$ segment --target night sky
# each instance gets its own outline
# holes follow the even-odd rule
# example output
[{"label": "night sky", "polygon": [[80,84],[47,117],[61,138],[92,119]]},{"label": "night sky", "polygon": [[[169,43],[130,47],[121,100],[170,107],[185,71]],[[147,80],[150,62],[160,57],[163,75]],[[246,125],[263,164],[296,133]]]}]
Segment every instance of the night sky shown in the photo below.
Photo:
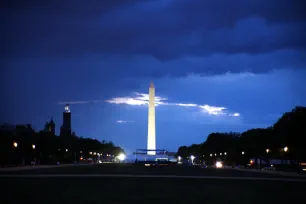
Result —
[{"label": "night sky", "polygon": [[113,141],[129,152],[139,148],[146,148],[147,132],[147,95],[150,82],[154,82],[156,89],[156,126],[157,148],[176,152],[178,146],[204,142],[209,133],[230,131],[241,132],[250,129],[270,126],[285,112],[299,105],[306,105],[306,19],[305,2],[301,0],[150,0],[145,1],[135,0],[48,0],[8,1],[1,2],[0,19],[1,26],[0,39],[1,92],[0,121],[15,124],[26,124],[31,123],[36,130],[41,130],[46,121],[53,117],[55,121],[57,134],[62,123],[62,113],[66,103],[71,103],[72,121],[72,129],[80,136]]}]

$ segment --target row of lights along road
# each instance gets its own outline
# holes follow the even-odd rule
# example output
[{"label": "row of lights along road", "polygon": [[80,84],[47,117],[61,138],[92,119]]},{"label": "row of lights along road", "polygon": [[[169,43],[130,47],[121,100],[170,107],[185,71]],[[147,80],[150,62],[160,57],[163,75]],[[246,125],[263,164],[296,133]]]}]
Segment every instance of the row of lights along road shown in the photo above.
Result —
[{"label": "row of lights along road", "polygon": [[[287,152],[289,149],[286,145],[283,149],[284,152]],[[195,159],[195,158],[192,154],[190,157],[192,161]],[[267,154],[268,153],[272,151],[270,149],[266,149]],[[240,153],[243,155],[246,153],[243,151]],[[178,158],[179,161],[182,159],[179,155]],[[227,154],[227,152],[224,152],[225,157]],[[213,154],[210,154],[210,158],[211,156],[212,158]],[[217,153],[214,154],[216,157],[217,155]],[[220,153],[220,156],[222,156],[222,153]],[[205,157],[205,155],[202,156]]]},{"label": "row of lights along road", "polygon": [[[92,155],[98,155],[98,156],[102,155],[102,153],[90,152],[89,153],[90,155],[94,154]],[[18,143],[17,142],[13,142],[13,147],[16,148],[18,147]],[[36,146],[35,144],[32,144],[32,148],[33,150],[37,147]],[[108,154],[105,156],[113,156],[109,154]],[[65,149],[66,152],[68,152],[68,149]],[[57,150],[60,151],[60,149]],[[79,152],[82,153],[82,151]]]},{"label": "row of lights along road", "polygon": [[[16,149],[18,147],[18,143],[17,142],[13,142],[13,145]],[[32,149],[35,149],[36,147],[36,145],[34,144],[32,144]]]}]

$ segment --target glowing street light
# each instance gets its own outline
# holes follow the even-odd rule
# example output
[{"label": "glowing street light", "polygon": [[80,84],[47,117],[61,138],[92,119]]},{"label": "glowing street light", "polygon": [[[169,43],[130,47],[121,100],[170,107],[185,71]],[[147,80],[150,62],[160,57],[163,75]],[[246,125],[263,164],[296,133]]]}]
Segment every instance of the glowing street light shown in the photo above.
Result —
[{"label": "glowing street light", "polygon": [[17,142],[13,142],[13,145],[16,149],[18,147],[18,143]]},{"label": "glowing street light", "polygon": [[35,144],[32,144],[32,149],[34,150],[36,148]]},{"label": "glowing street light", "polygon": [[219,154],[222,156],[222,153]]},{"label": "glowing street light", "polygon": [[92,155],[92,152],[89,152],[90,155]]},{"label": "glowing street light", "polygon": [[215,155],[216,156],[217,156],[216,152]]},{"label": "glowing street light", "polygon": [[210,154],[210,157],[212,157],[212,154]]},{"label": "glowing street light", "polygon": [[66,152],[68,152],[68,149],[66,149]]},{"label": "glowing street light", "polygon": [[227,152],[224,152],[224,155],[227,155]]},{"label": "glowing street light", "polygon": [[286,152],[288,151],[288,147],[286,145],[284,148],[285,153]]},{"label": "glowing street light", "polygon": [[270,149],[267,148],[266,151],[268,154],[270,151]]},{"label": "glowing street light", "polygon": [[196,157],[192,155],[190,157],[193,165],[193,162],[195,158]]},{"label": "glowing street light", "polygon": [[126,157],[125,154],[122,153],[118,155],[118,159],[121,161],[125,160]]},{"label": "glowing street light", "polygon": [[219,161],[217,161],[216,164],[216,168],[222,168],[223,166],[223,164]]},{"label": "glowing street light", "polygon": [[246,154],[244,153],[246,152],[242,151],[242,155]]},{"label": "glowing street light", "polygon": [[178,156],[178,160],[180,163],[181,159],[181,156]]}]

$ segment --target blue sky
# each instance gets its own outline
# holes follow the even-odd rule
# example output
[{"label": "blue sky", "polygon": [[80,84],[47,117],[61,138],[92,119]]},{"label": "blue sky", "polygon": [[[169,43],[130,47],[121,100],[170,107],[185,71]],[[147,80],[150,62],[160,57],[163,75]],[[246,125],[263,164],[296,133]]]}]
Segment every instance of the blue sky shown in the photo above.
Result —
[{"label": "blue sky", "polygon": [[217,0],[213,1],[197,0],[98,1],[93,0],[37,1],[25,1],[4,1],[1,7],[0,20],[3,30],[0,34],[1,93],[2,97],[0,121],[20,124],[32,123],[37,130],[41,129],[46,121],[52,116],[56,123],[57,133],[62,122],[62,112],[67,101],[71,104],[72,118],[72,128],[77,135],[99,139],[110,140],[129,151],[146,147],[147,125],[147,107],[146,102],[150,81],[154,81],[157,97],[161,102],[156,108],[156,125],[157,147],[175,151],[179,146],[203,142],[209,133],[214,132],[235,131],[240,132],[251,128],[266,127],[273,124],[282,114],[298,105],[306,105],[306,51],[306,14],[302,11],[301,0],[281,0],[233,1]]}]

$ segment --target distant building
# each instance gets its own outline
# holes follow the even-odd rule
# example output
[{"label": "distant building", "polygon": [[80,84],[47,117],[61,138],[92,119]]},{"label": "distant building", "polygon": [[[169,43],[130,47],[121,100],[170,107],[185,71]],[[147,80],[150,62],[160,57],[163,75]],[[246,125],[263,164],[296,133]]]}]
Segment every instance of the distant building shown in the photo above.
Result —
[{"label": "distant building", "polygon": [[69,105],[68,103],[65,107],[65,109],[63,113],[63,123],[60,129],[60,136],[71,136],[71,114],[69,106]]},{"label": "distant building", "polygon": [[50,118],[52,119],[48,122],[46,122],[44,131],[47,132],[49,132],[53,135],[55,135],[55,124],[53,120],[53,118]]}]

